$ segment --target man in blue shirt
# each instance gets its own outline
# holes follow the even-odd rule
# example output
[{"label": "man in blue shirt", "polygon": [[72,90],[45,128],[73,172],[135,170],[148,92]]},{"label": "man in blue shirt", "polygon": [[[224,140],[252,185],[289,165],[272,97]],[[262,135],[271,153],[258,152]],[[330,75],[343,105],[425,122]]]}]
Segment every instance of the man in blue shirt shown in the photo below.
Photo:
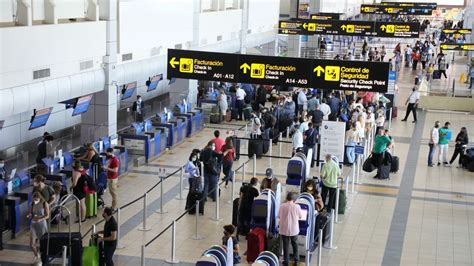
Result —
[{"label": "man in blue shirt", "polygon": [[469,89],[473,89],[472,88],[474,77],[474,66],[472,66],[470,70],[470,84]]},{"label": "man in blue shirt", "polygon": [[331,112],[329,120],[334,121],[338,120],[337,119],[340,108],[341,101],[340,100],[338,96],[337,96],[333,93],[331,93],[329,97],[328,104],[330,106]]}]

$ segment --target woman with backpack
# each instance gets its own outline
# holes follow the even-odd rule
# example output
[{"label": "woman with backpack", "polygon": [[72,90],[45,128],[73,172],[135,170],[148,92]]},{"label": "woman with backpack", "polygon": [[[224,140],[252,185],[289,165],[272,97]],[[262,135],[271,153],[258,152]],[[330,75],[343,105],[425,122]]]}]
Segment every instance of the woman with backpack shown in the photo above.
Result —
[{"label": "woman with backpack", "polygon": [[79,207],[80,212],[79,213],[79,219],[75,222],[78,223],[80,218],[81,223],[86,221],[85,215],[86,217],[86,207],[85,200],[86,194],[84,189],[87,184],[87,180],[85,176],[84,175],[84,168],[82,164],[79,160],[75,160],[72,167],[73,168],[72,175],[72,182],[71,189],[73,193],[74,196],[77,197],[80,202]]},{"label": "woman with backpack", "polygon": [[466,127],[462,127],[460,132],[457,135],[455,141],[455,149],[449,164],[452,165],[452,164],[456,159],[458,155],[460,156],[459,161],[459,167],[461,167],[462,163],[461,159],[462,160],[464,153],[464,151],[466,147],[469,142],[468,136],[467,129]]}]

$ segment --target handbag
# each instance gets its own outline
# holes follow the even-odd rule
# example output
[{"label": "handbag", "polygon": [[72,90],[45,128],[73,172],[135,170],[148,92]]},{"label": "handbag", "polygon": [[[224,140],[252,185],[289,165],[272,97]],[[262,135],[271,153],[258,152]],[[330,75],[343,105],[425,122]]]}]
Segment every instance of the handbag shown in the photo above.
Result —
[{"label": "handbag", "polygon": [[364,161],[363,165],[362,170],[366,172],[371,172],[375,170],[376,168],[376,167],[373,163],[373,158],[372,154]]}]

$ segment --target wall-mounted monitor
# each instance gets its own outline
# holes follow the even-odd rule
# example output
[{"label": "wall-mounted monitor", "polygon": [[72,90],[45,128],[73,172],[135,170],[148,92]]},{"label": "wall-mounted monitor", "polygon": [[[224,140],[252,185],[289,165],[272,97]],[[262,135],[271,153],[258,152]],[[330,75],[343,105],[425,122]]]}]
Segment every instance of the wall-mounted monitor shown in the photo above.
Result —
[{"label": "wall-mounted monitor", "polygon": [[168,85],[170,85],[176,82],[176,78],[171,78]]},{"label": "wall-mounted monitor", "polygon": [[160,81],[163,80],[163,74],[160,74],[150,78],[149,84],[148,82],[148,87],[147,92],[152,91],[156,89]]},{"label": "wall-mounted monitor", "polygon": [[48,107],[50,108],[47,108],[39,110],[35,110],[30,122],[30,125],[29,130],[35,129],[46,125],[46,124],[53,109],[53,107]]},{"label": "wall-mounted monitor", "polygon": [[75,116],[87,112],[90,105],[92,99],[92,95],[89,95],[81,97],[78,98],[73,111],[72,116]]},{"label": "wall-mounted monitor", "polygon": [[136,81],[134,82],[130,82],[132,83],[125,84],[122,90],[122,95],[121,100],[124,100],[129,98],[133,96],[135,89],[136,91],[137,86],[137,82]]}]

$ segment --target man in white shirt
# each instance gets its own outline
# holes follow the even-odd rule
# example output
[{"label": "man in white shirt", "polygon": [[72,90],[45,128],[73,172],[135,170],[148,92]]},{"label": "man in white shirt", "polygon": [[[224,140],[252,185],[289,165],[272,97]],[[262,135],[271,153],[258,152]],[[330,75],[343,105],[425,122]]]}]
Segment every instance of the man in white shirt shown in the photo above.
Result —
[{"label": "man in white shirt", "polygon": [[293,151],[293,155],[295,154],[298,148],[302,148],[304,147],[303,142],[303,134],[299,129],[299,124],[296,124],[294,127],[293,131],[292,140]]},{"label": "man in white shirt", "polygon": [[416,123],[417,121],[416,111],[420,97],[420,95],[416,87],[414,87],[405,104],[406,106],[407,104],[407,108],[405,116],[406,117],[402,120],[400,121],[406,121],[411,111],[412,112],[413,110],[413,115],[414,119],[413,123]]},{"label": "man in white shirt", "polygon": [[433,167],[434,166],[433,161],[433,157],[436,152],[439,140],[439,130],[440,122],[438,121],[436,121],[433,128],[431,129],[430,133],[429,146],[428,165],[429,167]]},{"label": "man in white shirt", "polygon": [[244,100],[246,93],[239,85],[236,90],[236,106],[238,110],[238,120],[243,120],[243,116]]},{"label": "man in white shirt", "polygon": [[251,127],[252,133],[251,138],[259,138],[261,134],[261,123],[260,118],[258,118],[255,112],[252,112],[252,116],[251,120],[252,122]]},{"label": "man in white shirt", "polygon": [[321,105],[320,104],[320,109],[323,113],[324,115],[323,120],[328,120],[329,118],[330,113],[331,115],[331,110],[329,105],[325,103],[327,102],[325,101],[327,100],[323,99]]},{"label": "man in white shirt", "polygon": [[298,112],[300,112],[301,114],[302,111],[307,109],[307,104],[306,89],[301,89],[298,94],[297,100],[298,106]]}]

